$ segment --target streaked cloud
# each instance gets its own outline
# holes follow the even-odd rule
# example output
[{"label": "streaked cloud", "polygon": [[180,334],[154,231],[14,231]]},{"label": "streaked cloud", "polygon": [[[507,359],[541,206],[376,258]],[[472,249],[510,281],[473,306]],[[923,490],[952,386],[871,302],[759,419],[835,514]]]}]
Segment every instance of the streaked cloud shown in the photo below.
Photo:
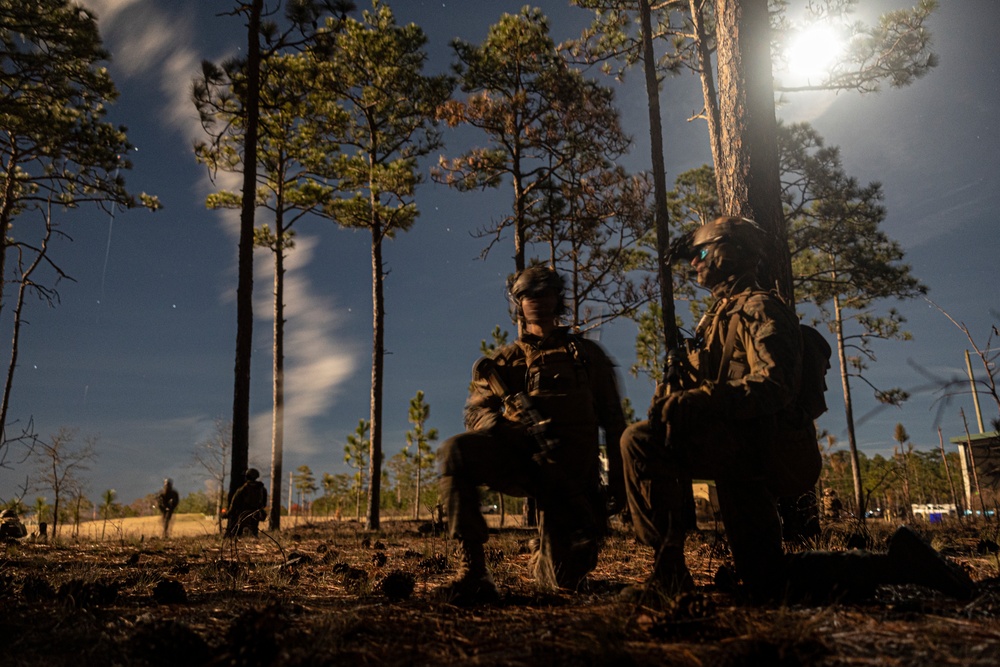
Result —
[{"label": "streaked cloud", "polygon": [[[227,56],[225,42],[213,42],[214,53],[199,52],[193,39],[195,31],[182,3],[141,0],[85,0],[84,4],[96,13],[107,48],[112,52],[116,75],[128,78],[141,75],[158,81],[163,122],[190,143],[206,138],[191,97],[191,86],[205,59],[217,61]],[[347,380],[355,368],[351,346],[337,331],[339,324],[330,298],[319,294],[305,273],[319,239],[315,237],[298,237],[286,265],[286,395],[285,433],[286,451],[313,452],[318,438],[310,432],[310,421],[327,413],[335,401],[340,386]],[[256,285],[255,312],[260,323],[274,321],[270,289],[272,265],[260,253],[256,262]],[[251,459],[270,461],[271,411],[252,417]],[[192,154],[192,169],[200,169],[197,198],[221,188],[239,190],[242,178],[238,174],[218,173],[213,184],[204,168],[195,166]],[[239,236],[239,212],[226,210],[215,213],[217,221],[233,239]],[[228,303],[235,298],[236,265],[222,268],[233,289],[224,289],[219,298]],[[270,337],[271,327],[258,326],[258,338]],[[202,423],[209,423],[214,415],[195,417]],[[270,386],[270,380],[255,379],[260,386]]]},{"label": "streaked cloud", "polygon": [[[330,298],[316,293],[314,285],[305,275],[319,241],[318,237],[296,236],[295,247],[286,255],[285,294],[285,434],[286,452],[314,453],[326,436],[312,432],[310,425],[313,420],[327,414],[335,401],[340,388],[355,370],[358,351],[346,336],[337,335],[342,323]],[[261,336],[270,336],[273,329],[273,298],[271,289],[257,289],[255,297],[256,322],[268,322],[269,327],[260,326]],[[271,285],[273,280],[273,260],[256,262],[256,284]],[[266,434],[270,443],[271,417],[269,413],[255,417],[255,434]]]}]

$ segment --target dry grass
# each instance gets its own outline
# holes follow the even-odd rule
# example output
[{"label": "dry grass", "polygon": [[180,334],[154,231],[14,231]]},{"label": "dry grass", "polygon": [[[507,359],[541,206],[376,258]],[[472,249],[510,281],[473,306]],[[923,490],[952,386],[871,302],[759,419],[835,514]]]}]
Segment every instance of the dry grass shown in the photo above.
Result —
[{"label": "dry grass", "polygon": [[[176,522],[172,540],[154,538],[160,528],[123,525],[112,540],[13,545],[0,554],[0,663],[7,665],[331,665],[802,665],[996,665],[1000,649],[1000,599],[996,555],[979,555],[980,538],[994,536],[996,529],[949,528],[934,531],[932,540],[981,581],[983,593],[970,603],[955,602],[928,590],[886,586],[869,604],[833,606],[754,606],[713,586],[713,574],[728,559],[724,540],[708,529],[688,541],[689,556],[699,588],[656,610],[620,603],[615,594],[621,586],[643,579],[650,565],[650,553],[619,530],[608,541],[587,592],[555,594],[537,590],[527,575],[529,530],[513,527],[497,532],[490,541],[490,558],[504,599],[495,606],[460,608],[436,599],[435,589],[454,575],[458,563],[448,540],[419,532],[417,522],[385,521],[381,532],[368,534],[358,522],[308,524],[285,529],[276,536],[232,543],[197,532],[206,528],[195,520]],[[849,526],[826,533],[820,546],[836,548],[850,539]],[[870,535],[877,546],[888,531],[875,526]]]}]

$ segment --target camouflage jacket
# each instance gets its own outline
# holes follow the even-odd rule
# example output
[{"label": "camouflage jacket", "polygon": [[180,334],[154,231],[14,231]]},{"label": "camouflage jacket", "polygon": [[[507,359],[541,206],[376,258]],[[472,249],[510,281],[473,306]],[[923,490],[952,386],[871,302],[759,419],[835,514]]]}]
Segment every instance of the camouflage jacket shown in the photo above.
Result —
[{"label": "camouflage jacket", "polygon": [[[614,494],[622,489],[623,482],[619,441],[625,424],[614,364],[598,343],[571,333],[565,328],[558,328],[545,338],[526,334],[514,343],[502,347],[493,354],[497,369],[511,395],[524,391],[540,413],[551,422],[551,434],[565,444],[569,454],[596,463],[600,429],[604,432],[609,468],[609,484]],[[486,381],[474,379],[465,409],[466,429],[482,430],[506,426],[520,429],[526,425],[526,419],[509,400],[495,394]]]},{"label": "camouflage jacket", "polygon": [[[741,290],[739,284],[735,290],[717,300],[699,324],[696,333],[697,347],[688,356],[700,385],[706,388],[725,416],[737,420],[776,416],[791,406],[801,376],[801,335],[796,314],[775,294],[747,284]],[[736,328],[733,350],[725,369],[721,369],[728,330],[735,323]]]},{"label": "camouflage jacket", "polygon": [[160,512],[172,512],[177,506],[179,502],[179,495],[177,491],[171,488],[169,491],[165,490],[160,493],[158,497],[158,508]]},{"label": "camouflage jacket", "polygon": [[262,482],[258,480],[249,480],[242,485],[233,496],[229,510],[230,515],[238,515],[242,513],[254,512],[265,508],[267,504],[267,491]]},{"label": "camouflage jacket", "polygon": [[0,540],[13,540],[22,538],[27,535],[27,530],[24,524],[16,517],[4,517],[0,523]]}]

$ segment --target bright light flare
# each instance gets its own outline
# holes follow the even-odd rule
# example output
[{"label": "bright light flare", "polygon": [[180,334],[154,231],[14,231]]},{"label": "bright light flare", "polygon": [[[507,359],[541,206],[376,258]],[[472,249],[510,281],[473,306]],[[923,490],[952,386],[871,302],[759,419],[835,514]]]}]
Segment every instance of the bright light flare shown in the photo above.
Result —
[{"label": "bright light flare", "polygon": [[821,78],[844,51],[845,45],[842,38],[834,28],[828,25],[815,25],[799,33],[790,43],[786,53],[789,71],[793,75],[810,80]]}]

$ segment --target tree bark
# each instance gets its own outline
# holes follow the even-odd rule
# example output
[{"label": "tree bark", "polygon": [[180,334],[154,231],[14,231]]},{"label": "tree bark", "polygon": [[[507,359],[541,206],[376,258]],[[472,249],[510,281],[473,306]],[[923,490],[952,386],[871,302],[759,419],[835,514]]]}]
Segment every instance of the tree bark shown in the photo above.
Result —
[{"label": "tree bark", "polygon": [[[284,366],[283,349],[284,317],[283,291],[284,281],[284,243],[285,231],[280,212],[275,223],[276,235],[274,290],[273,393],[271,472],[270,480],[271,488],[268,528],[273,531],[280,530],[284,419],[284,385],[283,370]],[[282,211],[282,205],[279,200],[278,211]]]},{"label": "tree bark", "polygon": [[766,286],[774,286],[789,303],[794,303],[790,256],[780,194],[779,162],[770,51],[770,27],[766,0],[715,0],[716,15],[721,164],[716,164],[722,214],[751,218],[770,233],[769,253],[763,267],[762,278]]},{"label": "tree bark", "polygon": [[651,12],[648,0],[639,0],[643,62],[650,128],[650,148],[653,172],[654,192],[654,221],[662,322],[667,351],[673,349],[678,345],[673,296],[671,267],[669,263],[669,217],[667,201],[666,178],[658,84],[652,43]]},{"label": "tree bark", "polygon": [[[372,225],[372,281],[373,303],[373,337],[370,412],[370,440],[368,505],[366,527],[370,530],[378,530],[380,526],[381,471],[382,395],[384,360],[384,303],[383,280],[382,237],[381,225],[376,220]],[[376,216],[374,205],[373,200],[373,216]]]},{"label": "tree bark", "polygon": [[835,295],[833,299],[834,309],[834,318],[836,329],[836,341],[845,407],[845,418],[847,427],[851,466],[857,516],[858,520],[863,522],[865,518],[864,491],[863,489],[853,413],[853,406],[848,371],[843,329],[843,322],[839,296]]},{"label": "tree bark", "polygon": [[[709,134],[713,162],[718,172],[722,163],[718,93],[716,87],[711,53],[708,46],[708,36],[705,29],[703,8],[708,0],[690,0],[690,8],[699,62],[699,69],[704,101],[704,114]],[[724,200],[716,177],[717,196],[720,203]]]},{"label": "tree bark", "polygon": [[[237,322],[233,416],[231,481],[229,493],[230,501],[244,480],[243,472],[247,469],[249,444],[250,381],[253,315],[252,300],[253,276],[253,237],[256,187],[256,166],[260,73],[260,55],[259,34],[263,0],[252,0],[248,24],[248,38],[246,126],[243,163],[244,167],[238,253]],[[227,529],[235,531],[235,518],[231,516],[227,518]]]}]

